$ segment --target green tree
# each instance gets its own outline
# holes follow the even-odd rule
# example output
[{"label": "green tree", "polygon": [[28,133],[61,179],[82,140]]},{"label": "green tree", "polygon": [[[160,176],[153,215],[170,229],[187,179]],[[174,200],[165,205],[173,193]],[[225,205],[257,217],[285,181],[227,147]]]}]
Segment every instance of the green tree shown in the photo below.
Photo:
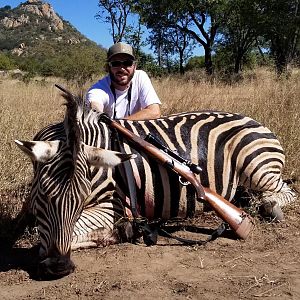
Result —
[{"label": "green tree", "polygon": [[[206,72],[211,75],[213,72],[212,51],[217,32],[221,23],[225,16],[224,13],[224,7],[228,0],[213,0],[207,1],[203,0],[189,0],[188,2],[184,0],[142,0],[137,2],[139,6],[138,10],[148,28],[152,28],[160,23],[162,27],[176,28],[187,34],[204,48],[205,64]],[[183,27],[182,20],[188,20]]]},{"label": "green tree", "polygon": [[270,52],[274,59],[277,73],[279,76],[284,73],[287,73],[288,64],[295,58],[297,51],[297,44],[299,43],[300,25],[300,13],[299,0],[261,0],[260,3],[261,14],[264,19],[262,34],[268,42],[270,40]]},{"label": "green tree", "polygon": [[110,25],[110,29],[113,41],[113,43],[121,42],[124,38],[125,35],[134,30],[132,25],[129,24],[129,16],[134,13],[134,5],[133,0],[125,0],[127,1],[119,0],[99,0],[98,3],[99,11],[96,15],[96,18]]},{"label": "green tree", "polygon": [[234,0],[229,0],[224,11],[227,16],[223,21],[219,29],[219,37],[216,43],[215,52],[216,50],[216,56],[222,56],[222,59],[226,61],[227,71],[238,73],[242,70],[242,65],[246,58],[257,44],[258,36],[262,26],[262,18],[259,7],[257,5],[258,0],[242,0],[238,1]]},{"label": "green tree", "polygon": [[104,70],[105,58],[105,54],[100,52],[95,49],[83,47],[74,47],[69,49],[64,55],[60,57],[57,63],[60,66],[61,76],[68,80],[75,81],[79,86],[83,86],[87,81],[92,79],[95,74],[100,74]]},{"label": "green tree", "polygon": [[204,56],[194,56],[190,58],[187,63],[186,68],[187,71],[191,71],[203,68],[205,68],[205,60]]},{"label": "green tree", "polygon": [[137,25],[136,26],[130,25],[127,26],[127,29],[124,34],[124,41],[129,44],[134,48],[137,59],[139,59],[142,54],[142,47],[147,45],[145,41],[144,42],[142,37],[144,32],[142,26],[140,17],[138,17]]},{"label": "green tree", "polygon": [[147,54],[140,50],[138,62],[138,67],[144,70],[151,75],[157,77],[162,75],[164,71],[161,67],[157,65],[154,58],[151,54]]},{"label": "green tree", "polygon": [[[178,65],[180,74],[184,74],[184,66],[194,46],[194,41],[187,32],[183,31],[176,27],[163,27],[158,22],[157,26],[152,26],[148,40],[152,46],[152,48],[158,57],[158,62],[160,67],[167,67],[169,73],[175,69],[177,64],[175,57],[179,57]],[[185,20],[180,20],[178,21],[182,27],[186,27],[188,22],[185,18]]]}]

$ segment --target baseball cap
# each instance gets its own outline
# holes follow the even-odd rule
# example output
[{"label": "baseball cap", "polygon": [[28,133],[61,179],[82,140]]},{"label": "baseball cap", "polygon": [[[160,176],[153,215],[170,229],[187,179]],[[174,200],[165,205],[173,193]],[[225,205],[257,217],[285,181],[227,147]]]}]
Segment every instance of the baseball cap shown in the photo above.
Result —
[{"label": "baseball cap", "polygon": [[107,54],[107,60],[109,61],[114,55],[121,54],[126,54],[130,56],[131,56],[132,59],[135,60],[134,52],[132,47],[126,43],[118,42],[109,48]]}]

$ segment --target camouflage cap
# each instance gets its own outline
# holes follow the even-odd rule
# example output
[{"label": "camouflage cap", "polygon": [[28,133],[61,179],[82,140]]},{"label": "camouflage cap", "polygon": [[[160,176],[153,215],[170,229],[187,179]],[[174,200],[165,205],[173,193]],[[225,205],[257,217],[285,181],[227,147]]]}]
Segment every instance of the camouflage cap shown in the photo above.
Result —
[{"label": "camouflage cap", "polygon": [[131,56],[132,59],[135,60],[134,52],[132,47],[130,45],[120,42],[118,42],[109,48],[107,54],[107,60],[110,61],[113,56],[119,54],[126,54],[130,56]]}]

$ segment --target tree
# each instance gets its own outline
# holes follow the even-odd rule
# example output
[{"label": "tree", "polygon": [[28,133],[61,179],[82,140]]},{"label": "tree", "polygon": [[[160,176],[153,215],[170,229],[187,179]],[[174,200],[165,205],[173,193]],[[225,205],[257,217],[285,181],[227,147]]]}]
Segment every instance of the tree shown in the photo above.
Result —
[{"label": "tree", "polygon": [[270,40],[270,52],[274,59],[277,73],[279,76],[287,72],[288,63],[291,63],[295,56],[297,51],[297,44],[299,43],[300,25],[299,0],[262,0],[260,4],[261,13],[264,18],[264,24],[262,34],[268,42]]},{"label": "tree", "polygon": [[[142,0],[137,2],[139,7],[138,11],[148,28],[152,28],[160,23],[162,27],[175,28],[187,34],[204,48],[205,58],[205,65],[206,71],[210,76],[213,72],[212,55],[212,50],[218,29],[224,17],[224,11],[223,6],[227,4],[227,0],[213,0],[209,1],[201,0],[192,0],[188,1],[182,0]],[[183,20],[186,20],[185,26],[181,24]]]},{"label": "tree", "polygon": [[139,58],[138,63],[139,67],[144,70],[152,76],[161,76],[163,72],[162,68],[159,67],[155,61],[154,57],[150,54],[147,54],[142,51],[139,54]]},{"label": "tree", "polygon": [[200,69],[205,68],[205,65],[204,56],[192,56],[188,61],[187,66],[186,64],[186,69],[187,71]]},{"label": "tree", "polygon": [[139,23],[135,26],[133,25],[129,25],[128,24],[127,29],[124,34],[124,41],[129,44],[134,48],[136,57],[138,59],[141,57],[142,53],[142,47],[145,46],[146,46],[146,42],[143,41],[142,36],[144,32],[142,28],[140,17],[138,17],[137,23]]},{"label": "tree", "polygon": [[83,47],[74,47],[69,49],[65,54],[66,55],[61,56],[57,62],[57,64],[60,68],[61,76],[68,80],[76,81],[78,86],[83,86],[88,80],[92,80],[92,77],[96,74],[100,74],[104,68],[104,64],[105,60],[104,53],[101,53],[95,49],[82,46]]},{"label": "tree", "polygon": [[33,75],[50,76],[62,77],[70,81],[74,81],[80,86],[84,85],[88,80],[92,80],[93,76],[101,74],[104,70],[105,58],[106,53],[96,46],[93,46],[81,44],[75,44],[64,48],[61,52],[52,55],[42,56],[35,55],[34,57],[24,57],[26,56],[15,57],[15,62],[21,70]]},{"label": "tree", "polygon": [[[173,65],[172,60],[173,60],[173,56],[178,54],[179,58],[179,70],[180,74],[184,74],[184,66],[192,49],[194,45],[194,41],[189,35],[189,34],[175,27],[162,27],[160,23],[156,26],[152,26],[151,33],[148,39],[152,45],[152,49],[157,53],[158,57],[159,66],[167,66],[169,73],[173,69]],[[186,27],[187,20],[180,20],[179,22],[182,27]]]},{"label": "tree", "polygon": [[10,9],[11,11],[11,7],[10,5],[6,5],[6,6],[0,8],[0,17],[1,19],[7,16],[8,16]]},{"label": "tree", "polygon": [[121,42],[128,27],[128,17],[132,9],[133,4],[131,0],[124,1],[120,0],[99,0],[98,5],[100,11],[96,14],[96,18],[106,23],[110,24],[110,28],[113,40],[113,43]]},{"label": "tree", "polygon": [[132,45],[134,49],[138,52],[140,51],[142,44],[142,31],[140,21],[139,19],[137,27],[129,22],[129,17],[135,15],[134,0],[99,0],[98,5],[100,11],[96,14],[96,18],[110,25],[110,31],[112,35],[113,43],[124,41]]},{"label": "tree", "polygon": [[234,0],[230,0],[227,4],[225,10],[227,17],[222,23],[219,29],[219,38],[217,42],[216,53],[218,57],[218,52],[227,57],[227,70],[232,69],[234,73],[239,73],[242,69],[242,63],[248,53],[249,54],[253,47],[257,45],[258,36],[262,26],[262,17],[259,12],[259,9],[257,5],[257,0],[242,0],[238,1]]}]

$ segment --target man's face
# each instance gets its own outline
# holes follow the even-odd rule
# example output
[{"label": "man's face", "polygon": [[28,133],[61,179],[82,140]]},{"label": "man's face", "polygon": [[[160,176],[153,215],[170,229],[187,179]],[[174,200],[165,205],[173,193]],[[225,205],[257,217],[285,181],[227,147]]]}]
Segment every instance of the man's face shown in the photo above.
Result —
[{"label": "man's face", "polygon": [[128,86],[134,74],[136,67],[136,63],[132,60],[131,56],[124,54],[118,54],[114,56],[113,56],[111,60],[109,61],[109,65],[108,67],[111,80],[117,85],[121,86],[122,87]]}]

